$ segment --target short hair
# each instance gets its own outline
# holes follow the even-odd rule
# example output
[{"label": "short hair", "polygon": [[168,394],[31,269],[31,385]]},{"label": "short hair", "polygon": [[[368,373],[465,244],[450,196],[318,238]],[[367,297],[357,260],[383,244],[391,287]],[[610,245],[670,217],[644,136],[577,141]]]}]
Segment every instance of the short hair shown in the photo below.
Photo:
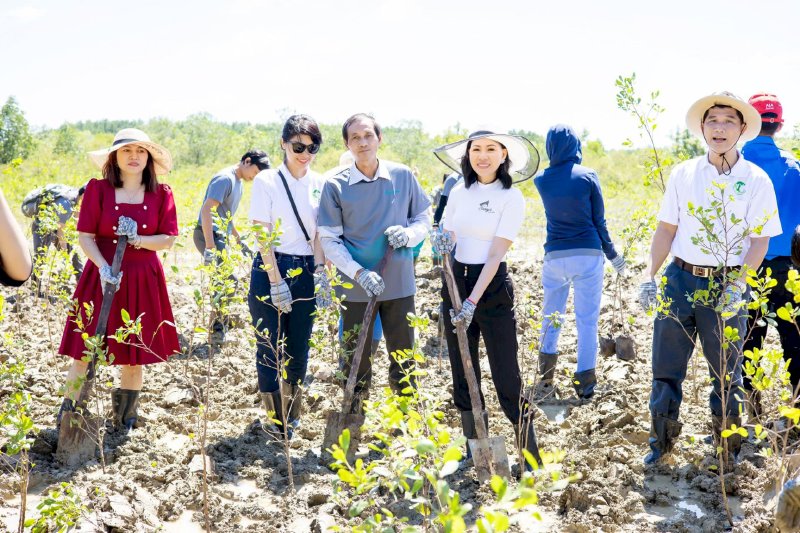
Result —
[{"label": "short hair", "polygon": [[323,140],[322,134],[316,121],[308,115],[303,114],[291,115],[284,124],[281,137],[284,142],[290,142],[290,138],[300,135],[307,135],[312,139],[312,143],[317,144],[322,144]]},{"label": "short hair", "polygon": [[[102,170],[103,177],[115,188],[121,188],[123,184],[117,158],[117,151],[115,150],[110,152]],[[143,170],[142,179],[146,192],[155,192],[158,186],[158,182],[156,174],[154,160],[152,155],[148,150],[148,160]]]},{"label": "short hair", "polygon": [[379,138],[381,137],[381,130],[380,126],[376,120],[371,114],[363,113],[356,113],[350,117],[346,120],[342,127],[342,135],[345,145],[349,144],[348,143],[348,130],[351,125],[355,122],[359,120],[369,120],[372,122],[374,131]]},{"label": "short hair", "polygon": [[[776,134],[782,124],[781,122],[766,122],[762,120],[761,129],[760,135],[772,136]],[[762,119],[775,119],[779,116],[775,113],[765,113],[761,115]]]},{"label": "short hair", "polygon": [[264,150],[250,149],[241,157],[240,162],[244,163],[245,160],[249,158],[251,163],[256,165],[260,170],[265,170],[271,168],[271,165],[269,157]]},{"label": "short hair", "polygon": [[731,106],[722,104],[715,104],[710,107],[705,111],[701,120],[701,123],[705,121],[711,109],[716,108],[728,108],[733,109],[740,120],[741,124],[746,124],[742,113],[737,109]]},{"label": "short hair", "polygon": [[[469,153],[473,140],[468,140],[466,149],[461,161],[461,174],[463,177],[466,188],[469,188],[472,184],[478,180],[477,172],[473,169],[469,160]],[[497,170],[497,179],[499,179],[504,189],[509,189],[513,184],[513,180],[509,172],[511,162],[508,156]],[[491,140],[498,143],[502,148],[507,149],[503,144],[491,138]]]}]

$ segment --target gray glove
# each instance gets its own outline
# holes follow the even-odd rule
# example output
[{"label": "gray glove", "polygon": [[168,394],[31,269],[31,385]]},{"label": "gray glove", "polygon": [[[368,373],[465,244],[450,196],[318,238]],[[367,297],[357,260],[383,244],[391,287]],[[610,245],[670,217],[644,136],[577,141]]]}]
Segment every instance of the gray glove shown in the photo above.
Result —
[{"label": "gray glove", "polygon": [[620,253],[615,258],[611,260],[611,263],[618,275],[624,275],[626,267],[625,258]]},{"label": "gray glove", "polygon": [[138,226],[135,220],[125,216],[120,216],[118,220],[117,227],[115,233],[120,236],[127,236],[129,241],[134,242],[138,237]]},{"label": "gray glove", "polygon": [[475,311],[476,305],[466,298],[462,303],[461,310],[456,315],[454,309],[450,309],[451,320],[454,325],[463,324],[466,329],[472,321]]},{"label": "gray glove", "polygon": [[316,288],[316,304],[317,308],[328,308],[332,305],[331,288],[330,280],[329,280],[326,272],[324,269],[314,273],[314,281]]},{"label": "gray glove", "polygon": [[356,281],[366,292],[368,297],[378,296],[385,290],[385,284],[382,278],[376,273],[367,269],[363,269],[356,275]]},{"label": "gray glove", "polygon": [[110,285],[114,286],[115,292],[119,290],[123,273],[121,270],[116,277],[113,274],[111,265],[105,265],[99,269],[99,273],[102,287],[105,288],[105,285]]},{"label": "gray glove", "polygon": [[430,232],[429,237],[433,250],[439,255],[449,254],[455,246],[450,232],[435,229]]},{"label": "gray glove", "polygon": [[779,496],[775,517],[775,527],[782,532],[786,532],[797,531],[800,527],[800,483],[799,485],[796,478],[787,482],[784,487]]},{"label": "gray glove", "polygon": [[646,312],[654,305],[657,303],[657,286],[655,280],[650,280],[640,284],[639,291],[639,302],[642,308]]},{"label": "gray glove", "polygon": [[743,294],[745,290],[745,285],[744,281],[740,279],[730,283],[724,288],[720,298],[720,303],[722,303],[722,313],[736,313],[739,309],[743,301]]},{"label": "gray glove", "polygon": [[409,241],[409,236],[405,227],[398,225],[394,225],[386,229],[384,233],[388,238],[389,243],[394,249],[405,247]]},{"label": "gray glove", "polygon": [[273,305],[282,313],[289,313],[292,309],[292,296],[288,285],[284,279],[275,284],[271,283],[270,286],[270,295]]},{"label": "gray glove", "polygon": [[203,265],[206,266],[213,264],[216,256],[216,249],[205,249],[203,253]]}]

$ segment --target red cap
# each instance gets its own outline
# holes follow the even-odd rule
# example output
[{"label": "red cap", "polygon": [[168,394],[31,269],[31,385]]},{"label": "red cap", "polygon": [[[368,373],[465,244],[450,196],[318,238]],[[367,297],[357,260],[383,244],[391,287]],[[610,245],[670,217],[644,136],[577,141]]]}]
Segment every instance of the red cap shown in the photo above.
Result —
[{"label": "red cap", "polygon": [[[749,99],[749,103],[762,115],[762,122],[769,123],[783,123],[782,112],[782,106],[777,97],[773,94],[763,93],[755,94]],[[775,114],[777,117],[763,117],[763,115],[768,113]]]}]

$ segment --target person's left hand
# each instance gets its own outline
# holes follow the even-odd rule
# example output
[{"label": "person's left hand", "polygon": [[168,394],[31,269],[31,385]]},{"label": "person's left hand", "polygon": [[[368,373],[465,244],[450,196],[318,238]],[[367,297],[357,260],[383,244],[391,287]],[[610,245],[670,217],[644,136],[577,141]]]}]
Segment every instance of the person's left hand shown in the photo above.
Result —
[{"label": "person's left hand", "polygon": [[461,310],[456,315],[454,309],[450,309],[451,322],[455,325],[463,324],[464,328],[468,328],[471,323],[475,312],[476,306],[470,299],[465,299],[462,303]]},{"label": "person's left hand", "polygon": [[626,264],[624,256],[619,253],[616,257],[610,261],[617,274],[621,276],[625,274]]},{"label": "person's left hand", "polygon": [[134,219],[124,216],[120,216],[118,220],[117,227],[115,233],[120,236],[126,236],[129,242],[134,243],[138,237],[137,229],[138,231],[138,224]]},{"label": "person's left hand", "polygon": [[314,274],[314,281],[316,288],[316,304],[317,308],[328,308],[332,305],[331,286],[330,281],[325,270],[321,269]]},{"label": "person's left hand", "polygon": [[409,241],[409,236],[405,228],[399,225],[395,225],[387,228],[384,233],[388,237],[388,241],[391,246],[396,249],[398,248],[405,247]]},{"label": "person's left hand", "polygon": [[719,300],[722,304],[722,313],[736,313],[739,309],[743,301],[743,296],[745,289],[745,284],[743,280],[739,279],[728,284],[724,289]]}]

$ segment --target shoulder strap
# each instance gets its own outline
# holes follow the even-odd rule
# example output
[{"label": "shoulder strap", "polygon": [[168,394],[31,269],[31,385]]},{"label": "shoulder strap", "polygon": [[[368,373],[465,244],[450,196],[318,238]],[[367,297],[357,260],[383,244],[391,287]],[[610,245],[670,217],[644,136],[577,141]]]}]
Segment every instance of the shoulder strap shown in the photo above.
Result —
[{"label": "shoulder strap", "polygon": [[282,182],[286,192],[295,216],[298,223],[303,233],[306,240],[313,250],[313,244],[297,210],[296,205],[294,201],[287,182],[285,178],[280,170],[278,170],[278,174]]}]

